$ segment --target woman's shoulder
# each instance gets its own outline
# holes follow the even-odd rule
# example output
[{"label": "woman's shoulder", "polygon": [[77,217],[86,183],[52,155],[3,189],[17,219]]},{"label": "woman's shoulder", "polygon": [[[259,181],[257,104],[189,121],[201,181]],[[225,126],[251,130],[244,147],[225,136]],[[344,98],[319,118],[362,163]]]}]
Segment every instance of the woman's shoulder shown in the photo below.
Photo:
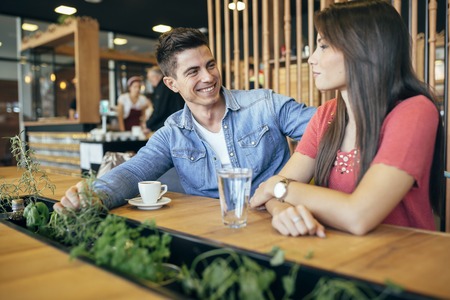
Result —
[{"label": "woman's shoulder", "polygon": [[388,113],[384,121],[384,126],[399,126],[399,124],[426,124],[430,125],[438,123],[439,118],[439,112],[437,107],[434,102],[425,96],[419,95],[398,102],[396,106]]},{"label": "woman's shoulder", "polygon": [[330,110],[335,110],[337,105],[337,99],[335,98],[333,98],[320,105],[318,109],[323,110],[329,111]]},{"label": "woman's shoulder", "polygon": [[337,101],[336,98],[335,98],[325,102],[325,103],[319,106],[317,110],[317,116],[321,118],[333,118],[334,115],[336,110],[337,105]]},{"label": "woman's shoulder", "polygon": [[314,129],[320,137],[321,137],[328,127],[330,123],[331,123],[335,116],[336,109],[337,103],[336,99],[332,99],[319,106],[316,112],[312,118],[308,126]]},{"label": "woman's shoulder", "polygon": [[392,113],[410,113],[431,114],[438,114],[438,110],[434,102],[430,100],[430,99],[423,95],[416,95],[418,96],[411,97],[399,102],[392,111]]}]

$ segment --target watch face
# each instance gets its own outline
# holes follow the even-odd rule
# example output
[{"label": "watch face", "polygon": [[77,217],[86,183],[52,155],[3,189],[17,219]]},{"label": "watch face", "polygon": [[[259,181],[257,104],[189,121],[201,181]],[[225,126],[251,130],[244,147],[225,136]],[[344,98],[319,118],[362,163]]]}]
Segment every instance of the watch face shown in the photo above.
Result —
[{"label": "watch face", "polygon": [[274,187],[274,196],[277,198],[281,198],[285,195],[286,191],[286,185],[282,182],[278,182]]}]

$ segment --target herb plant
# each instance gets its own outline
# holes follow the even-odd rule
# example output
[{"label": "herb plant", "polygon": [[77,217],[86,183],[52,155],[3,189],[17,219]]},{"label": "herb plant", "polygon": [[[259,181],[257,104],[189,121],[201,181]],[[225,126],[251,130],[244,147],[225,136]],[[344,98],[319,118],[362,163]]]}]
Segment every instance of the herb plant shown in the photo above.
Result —
[{"label": "herb plant", "polygon": [[36,231],[40,228],[42,228],[46,226],[49,220],[49,211],[47,206],[42,202],[30,202],[24,210],[23,215],[26,220],[26,226],[30,229]]},{"label": "herb plant", "polygon": [[27,144],[20,138],[20,134],[10,138],[11,146],[11,152],[17,162],[17,168],[24,170],[18,182],[8,183],[4,182],[0,184],[0,209],[7,212],[7,208],[11,207],[11,200],[19,198],[23,195],[27,195],[28,203],[35,202],[38,196],[41,196],[44,190],[48,189],[53,193],[55,189],[55,185],[50,181],[45,171],[40,168],[40,164],[34,159],[33,154],[34,153],[31,149],[27,149]]},{"label": "herb plant", "polygon": [[312,292],[305,297],[304,300],[321,299],[325,300],[344,299],[367,300],[382,300],[391,295],[397,295],[399,294],[404,290],[399,286],[390,281],[386,281],[386,288],[378,295],[364,283],[353,280],[338,278],[321,277],[315,286]]},{"label": "herb plant", "polygon": [[[220,248],[203,253],[197,256],[189,268],[185,264],[182,268],[181,280],[185,292],[189,295],[193,295],[199,299],[275,299],[271,289],[271,284],[276,280],[276,274],[274,270],[262,266],[252,259],[244,255],[240,255],[231,249],[224,248]],[[289,298],[295,291],[295,280],[298,269],[298,266],[294,266],[290,274],[282,278],[285,292],[285,298]],[[272,265],[280,263],[279,259],[283,256],[279,248],[274,256],[275,260],[271,261]],[[198,275],[199,264],[203,266],[203,271]]]},{"label": "herb plant", "polygon": [[107,214],[107,209],[102,203],[101,199],[105,197],[104,195],[96,192],[94,188],[95,174],[85,176],[83,180],[83,186],[79,194],[79,196],[82,202],[80,209],[73,209],[67,208],[61,213],[54,211],[51,214],[49,222],[44,230],[49,236],[60,241],[64,244],[70,246],[75,246],[81,243],[90,243],[98,238],[96,231],[97,228]]},{"label": "herb plant", "polygon": [[[163,263],[169,258],[170,254],[169,246],[171,241],[171,237],[168,233],[159,234],[155,231],[156,226],[154,222],[145,221],[135,228],[126,223],[126,219],[115,215],[110,214],[96,227],[93,236],[98,237],[91,243],[82,242],[71,251],[71,256],[74,257],[82,256],[90,259],[99,265],[109,267],[117,271],[156,283],[166,280],[167,275]],[[153,232],[147,236],[143,234],[144,228]]]}]

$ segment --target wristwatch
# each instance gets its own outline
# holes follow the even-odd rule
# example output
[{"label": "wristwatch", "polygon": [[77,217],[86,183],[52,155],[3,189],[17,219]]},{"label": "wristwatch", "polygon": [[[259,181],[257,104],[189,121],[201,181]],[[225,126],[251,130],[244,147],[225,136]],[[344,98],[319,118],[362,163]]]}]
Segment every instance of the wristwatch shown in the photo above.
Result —
[{"label": "wristwatch", "polygon": [[283,178],[283,179],[276,183],[274,187],[273,193],[276,199],[281,202],[284,202],[284,197],[286,196],[287,192],[287,188],[289,184],[291,181],[291,179],[285,178]]}]

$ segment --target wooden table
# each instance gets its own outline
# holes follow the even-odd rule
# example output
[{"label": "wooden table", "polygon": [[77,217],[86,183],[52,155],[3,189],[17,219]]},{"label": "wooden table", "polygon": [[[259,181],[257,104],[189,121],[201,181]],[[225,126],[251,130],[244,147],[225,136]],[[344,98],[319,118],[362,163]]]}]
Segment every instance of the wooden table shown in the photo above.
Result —
[{"label": "wooden table", "polygon": [[[285,250],[286,258],[299,263],[382,284],[389,279],[410,291],[439,298],[450,299],[450,234],[383,225],[364,237],[354,236],[334,230],[327,230],[327,238],[307,237],[294,238],[281,236],[271,227],[269,214],[264,211],[250,211],[247,227],[236,230],[227,228],[222,225],[218,200],[169,192],[165,195],[172,199],[171,203],[158,210],[144,211],[128,205],[112,210],[113,213],[137,220],[155,219],[158,226],[190,234],[245,249],[266,253],[276,245]],[[48,297],[52,288],[70,293],[74,298],[83,299],[107,295],[113,299],[125,297],[128,299],[159,296],[131,283],[80,261],[70,262],[66,254],[9,228],[4,225],[0,226],[0,290],[8,291],[8,298],[30,298],[33,285],[37,282]],[[49,198],[60,199],[66,189],[80,179],[71,177],[50,175],[57,188],[54,195],[45,194]],[[13,168],[0,168],[0,177],[16,178],[21,174]],[[310,252],[314,253],[311,259],[304,258]],[[81,282],[76,284],[75,278]]]}]

